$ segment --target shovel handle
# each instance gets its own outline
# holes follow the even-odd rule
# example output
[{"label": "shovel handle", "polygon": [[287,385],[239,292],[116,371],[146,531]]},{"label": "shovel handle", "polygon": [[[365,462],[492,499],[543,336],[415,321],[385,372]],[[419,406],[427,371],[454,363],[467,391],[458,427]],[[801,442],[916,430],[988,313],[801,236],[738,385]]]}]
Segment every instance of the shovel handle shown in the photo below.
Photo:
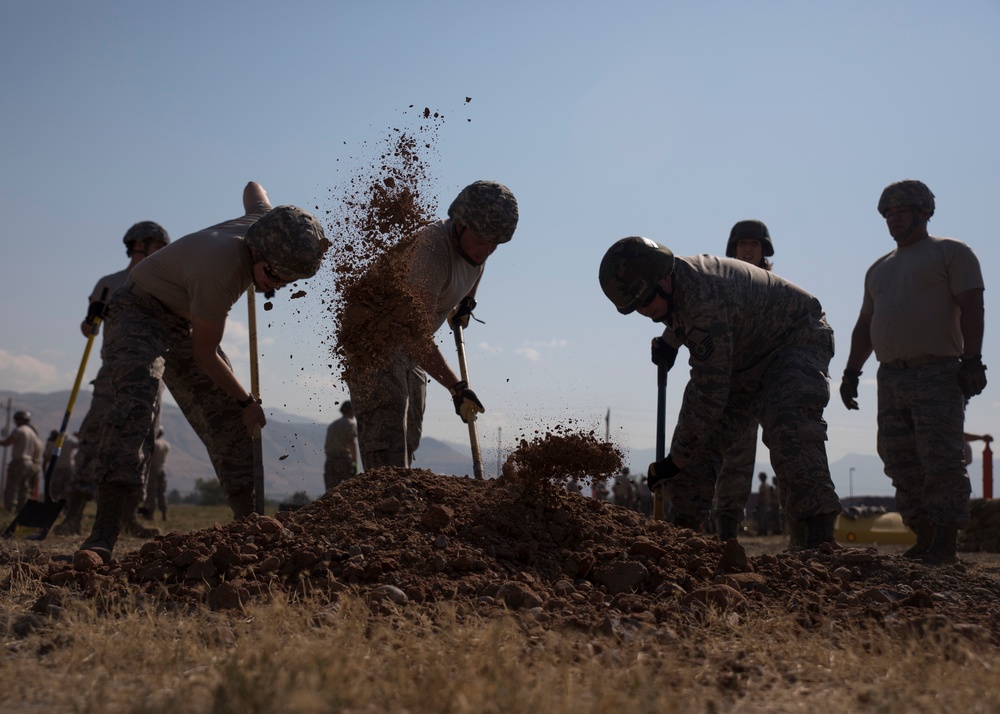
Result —
[{"label": "shovel handle", "polygon": [[[472,414],[468,420],[468,425],[473,462],[474,478],[481,481],[484,477],[484,471],[479,440],[478,431],[476,424],[476,414]],[[464,345],[463,328],[456,323],[453,328],[461,377],[463,381],[469,384],[468,371]]]},{"label": "shovel handle", "polygon": [[[656,447],[656,459],[660,462],[665,456],[666,449],[665,422],[667,374],[668,370],[665,365],[657,365]],[[653,519],[658,520],[664,520],[664,486],[660,485],[653,490]]]},{"label": "shovel handle", "polygon": [[[247,291],[250,371],[251,392],[254,398],[259,398],[259,382],[256,317],[255,290],[252,284]],[[261,432],[260,425],[256,425],[252,436],[254,488],[254,511],[260,515],[264,515],[265,506],[264,475]]]}]

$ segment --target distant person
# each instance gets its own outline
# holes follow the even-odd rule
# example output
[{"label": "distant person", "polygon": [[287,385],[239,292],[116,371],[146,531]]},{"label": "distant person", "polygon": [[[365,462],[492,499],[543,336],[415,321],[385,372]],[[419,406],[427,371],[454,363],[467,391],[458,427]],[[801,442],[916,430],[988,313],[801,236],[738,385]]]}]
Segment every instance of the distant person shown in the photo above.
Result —
[{"label": "distant person", "polygon": [[351,400],[346,400],[340,407],[341,417],[330,424],[327,430],[324,448],[326,457],[324,469],[324,484],[327,491],[333,489],[345,480],[358,474],[358,428]]},{"label": "distant person", "polygon": [[821,416],[829,398],[828,366],[833,354],[833,334],[818,300],[794,284],[745,262],[708,256],[675,257],[669,249],[644,237],[626,237],[613,244],[602,259],[599,274],[602,289],[621,314],[636,313],[670,328],[688,349],[691,371],[668,455],[648,467],[648,484],[653,491],[678,476],[692,459],[723,451],[734,434],[743,434],[759,418],[774,469],[781,481],[794,532],[789,546],[812,548],[834,541],[833,526],[841,507],[830,474],[825,447],[826,423]]},{"label": "distant person", "polygon": [[116,399],[103,428],[97,466],[100,486],[94,528],[80,549],[95,552],[106,563],[111,559],[124,512],[141,497],[142,475],[152,455],[155,432],[155,409],[161,378],[207,449],[215,471],[236,519],[247,517],[255,508],[252,434],[267,422],[259,400],[240,383],[220,345],[231,309],[249,288],[270,293],[292,282],[314,276],[329,245],[319,221],[295,206],[272,207],[262,186],[251,181],[243,190],[244,215],[186,236],[166,246],[133,267],[125,284],[114,293],[108,305],[105,362]]},{"label": "distant person", "polygon": [[6,447],[12,446],[12,454],[7,473],[3,496],[3,508],[9,512],[15,512],[20,510],[37,484],[43,449],[43,445],[31,421],[31,413],[20,410],[14,413],[15,429],[6,438],[0,439],[0,446]]},{"label": "distant person", "polygon": [[[108,373],[103,364],[105,350],[103,344],[100,351],[102,363],[94,380],[90,406],[79,428],[79,448],[73,471],[65,490],[66,504],[62,521],[54,527],[53,532],[58,535],[80,535],[82,514],[87,503],[96,497],[98,488],[95,460],[100,441],[102,428],[113,406],[115,398]],[[85,338],[96,334],[95,318],[105,319],[105,311],[109,298],[127,279],[130,271],[144,259],[170,243],[169,235],[163,227],[152,221],[142,221],[130,226],[123,238],[129,263],[126,268],[103,277],[98,281],[90,295],[87,315],[79,327]],[[128,511],[126,529],[138,537],[154,537],[159,531],[147,529],[136,521],[133,512]]]},{"label": "distant person", "polygon": [[877,260],[866,272],[861,310],[852,334],[851,347],[841,385],[841,396],[847,409],[856,409],[861,369],[873,350],[878,361],[878,451],[896,491],[896,504],[906,525],[917,535],[917,543],[903,554],[933,565],[957,562],[957,532],[970,524],[969,500],[971,488],[963,456],[964,411],[967,401],[982,392],[987,382],[981,355],[984,326],[984,283],[978,259],[968,246],[954,239],[929,236],[928,223],[935,210],[934,196],[922,181],[903,180],[885,187],[877,205],[897,248]]},{"label": "distant person", "polygon": [[[755,418],[743,426],[742,432],[730,434],[721,453],[704,453],[694,458],[676,478],[667,482],[665,490],[673,505],[677,524],[697,530],[712,516],[709,532],[716,532],[721,540],[736,538],[739,533],[753,485],[759,419]],[[731,229],[725,252],[726,256],[768,271],[773,267],[769,257],[774,255],[773,242],[767,227],[762,221],[749,219],[737,222]],[[661,336],[653,339],[652,358],[654,364],[663,365],[668,371],[674,364],[680,342],[668,326]]]},{"label": "distant person", "polygon": [[[382,369],[360,368],[365,356],[351,360],[355,367],[344,371],[357,417],[361,458],[365,470],[384,466],[409,467],[421,439],[428,375],[449,390],[456,412],[465,423],[485,410],[477,395],[455,374],[432,336],[445,322],[467,328],[476,303],[475,297],[487,260],[500,245],[512,240],[518,220],[517,200],[507,187],[492,181],[477,181],[463,188],[448,209],[448,218],[431,223],[403,242],[407,250],[382,256],[387,262],[399,258],[406,288],[387,287],[380,274],[369,270],[358,283],[373,294],[405,289],[413,294],[410,307],[428,323],[414,328],[411,346],[402,345],[403,331],[391,322],[373,326],[376,331],[391,330],[391,354],[379,355],[388,365]],[[348,355],[365,350],[363,344],[347,344],[342,347]],[[367,306],[350,304],[348,310],[363,311]],[[358,342],[372,339],[367,335]]]},{"label": "distant person", "polygon": [[967,468],[972,463],[973,459],[973,451],[971,445],[971,441],[983,441],[985,444],[989,444],[993,439],[991,435],[987,434],[981,435],[977,435],[965,432],[963,434],[964,458],[964,464]]},{"label": "distant person", "polygon": [[146,486],[146,494],[143,515],[151,520],[158,509],[164,522],[167,518],[166,477],[165,465],[170,449],[170,444],[165,438],[163,429],[159,428],[154,442],[152,455],[148,472],[148,480]]},{"label": "distant person", "polygon": [[767,480],[767,474],[763,472],[758,473],[759,484],[755,509],[755,516],[757,527],[757,535],[764,536],[768,535],[771,524],[771,490]]},{"label": "distant person", "polygon": [[634,486],[634,482],[630,475],[629,469],[625,466],[615,478],[612,488],[613,499],[615,504],[632,510],[637,510],[637,500]]},{"label": "distant person", "polygon": [[773,476],[770,487],[769,504],[769,511],[771,522],[770,530],[772,535],[779,535],[785,533],[784,510],[782,505],[781,494],[776,476]]},{"label": "distant person", "polygon": [[[53,500],[58,501],[63,499],[75,467],[76,454],[79,444],[78,437],[67,433],[64,437],[60,453],[52,473],[52,480],[49,486],[49,491]],[[45,444],[42,462],[47,473],[48,463],[54,452],[59,435],[59,430],[52,430]]]}]

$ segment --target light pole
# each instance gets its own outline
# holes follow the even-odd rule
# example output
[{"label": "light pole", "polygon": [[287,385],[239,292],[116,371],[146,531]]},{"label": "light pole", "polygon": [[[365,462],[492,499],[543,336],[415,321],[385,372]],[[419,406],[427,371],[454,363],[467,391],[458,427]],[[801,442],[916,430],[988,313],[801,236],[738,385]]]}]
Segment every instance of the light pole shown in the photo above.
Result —
[{"label": "light pole", "polygon": [[852,507],[853,505],[853,474],[855,470],[855,467],[849,467],[849,501]]}]

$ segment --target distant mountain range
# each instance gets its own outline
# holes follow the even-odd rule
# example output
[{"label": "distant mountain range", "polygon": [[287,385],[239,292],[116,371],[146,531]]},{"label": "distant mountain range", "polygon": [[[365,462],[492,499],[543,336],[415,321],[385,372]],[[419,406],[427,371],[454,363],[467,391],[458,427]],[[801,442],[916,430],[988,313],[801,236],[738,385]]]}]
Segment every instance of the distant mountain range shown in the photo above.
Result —
[{"label": "distant mountain range", "polygon": [[[327,424],[317,423],[269,406],[266,411],[268,423],[261,433],[265,468],[265,492],[269,498],[281,499],[301,490],[316,498],[323,490],[324,443]],[[195,480],[215,478],[206,449],[177,406],[165,404],[162,418],[165,436],[171,447],[167,463],[168,491],[175,489],[184,495],[194,491]],[[0,430],[7,424],[6,408],[10,403],[10,413],[22,409],[31,412],[33,422],[43,439],[61,424],[70,395],[69,390],[51,393],[20,393],[0,390]],[[473,473],[470,445],[447,442],[424,435],[412,466],[444,475],[466,476]],[[840,497],[846,501],[851,491],[845,476],[852,468],[858,473],[857,493],[864,493],[864,484],[880,483],[883,478],[881,461],[877,456],[850,454],[831,464]],[[625,461],[636,479],[644,475],[648,464],[655,459],[655,448],[630,450],[624,453]],[[89,388],[78,395],[71,418],[69,433],[77,430],[90,405],[91,394]],[[488,478],[497,476],[497,449],[484,445],[482,452],[485,472]],[[756,463],[755,472],[774,473],[769,464]],[[892,491],[890,487],[880,492]]]},{"label": "distant mountain range", "polygon": [[[265,493],[271,498],[279,499],[299,491],[305,491],[315,498],[323,492],[324,443],[327,425],[308,421],[275,408],[266,408],[268,424],[262,431],[262,446],[265,468]],[[167,462],[167,488],[186,494],[193,491],[196,479],[215,478],[206,448],[178,408],[165,403],[162,418],[165,437],[171,446]],[[33,422],[44,442],[50,431],[60,428],[67,406],[71,391],[48,393],[20,393],[0,390],[0,430],[8,424],[6,413],[9,399],[11,417],[9,429],[13,428],[12,414],[20,409],[31,413]],[[471,451],[468,446],[454,445],[425,436],[421,442],[414,467],[427,469],[443,475],[469,475],[473,473]],[[78,395],[70,420],[69,433],[76,432],[90,405],[91,395],[89,388]]]}]

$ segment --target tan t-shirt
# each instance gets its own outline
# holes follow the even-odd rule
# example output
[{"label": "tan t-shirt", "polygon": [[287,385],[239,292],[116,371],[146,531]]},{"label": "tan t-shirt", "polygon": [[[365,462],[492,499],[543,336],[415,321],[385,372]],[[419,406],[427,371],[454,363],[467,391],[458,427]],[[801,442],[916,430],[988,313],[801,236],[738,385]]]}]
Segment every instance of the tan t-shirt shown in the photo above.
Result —
[{"label": "tan t-shirt", "polygon": [[243,242],[247,230],[271,208],[262,202],[249,214],[182,237],[147,257],[132,269],[130,277],[137,286],[157,299],[175,314],[188,319],[195,317],[215,322],[225,321],[232,307],[252,283],[252,266],[249,253]]},{"label": "tan t-shirt", "polygon": [[[126,280],[130,270],[126,268],[115,273],[102,277],[96,284],[89,298],[89,302],[92,303],[101,300],[102,295],[104,295],[104,302],[106,303],[110,300],[112,295]],[[106,296],[103,294],[107,290]]]},{"label": "tan t-shirt", "polygon": [[871,315],[871,341],[878,362],[885,362],[932,357],[959,357],[964,351],[959,310],[953,296],[972,289],[982,289],[984,284],[978,259],[966,244],[950,238],[929,237],[909,246],[892,251],[875,262],[868,270],[865,279],[865,291],[861,312]]},{"label": "tan t-shirt", "polygon": [[448,220],[433,222],[413,237],[416,243],[411,262],[408,280],[411,284],[428,292],[436,298],[430,320],[434,331],[441,327],[450,313],[471,290],[483,273],[484,265],[473,266],[458,251],[452,221]]}]

